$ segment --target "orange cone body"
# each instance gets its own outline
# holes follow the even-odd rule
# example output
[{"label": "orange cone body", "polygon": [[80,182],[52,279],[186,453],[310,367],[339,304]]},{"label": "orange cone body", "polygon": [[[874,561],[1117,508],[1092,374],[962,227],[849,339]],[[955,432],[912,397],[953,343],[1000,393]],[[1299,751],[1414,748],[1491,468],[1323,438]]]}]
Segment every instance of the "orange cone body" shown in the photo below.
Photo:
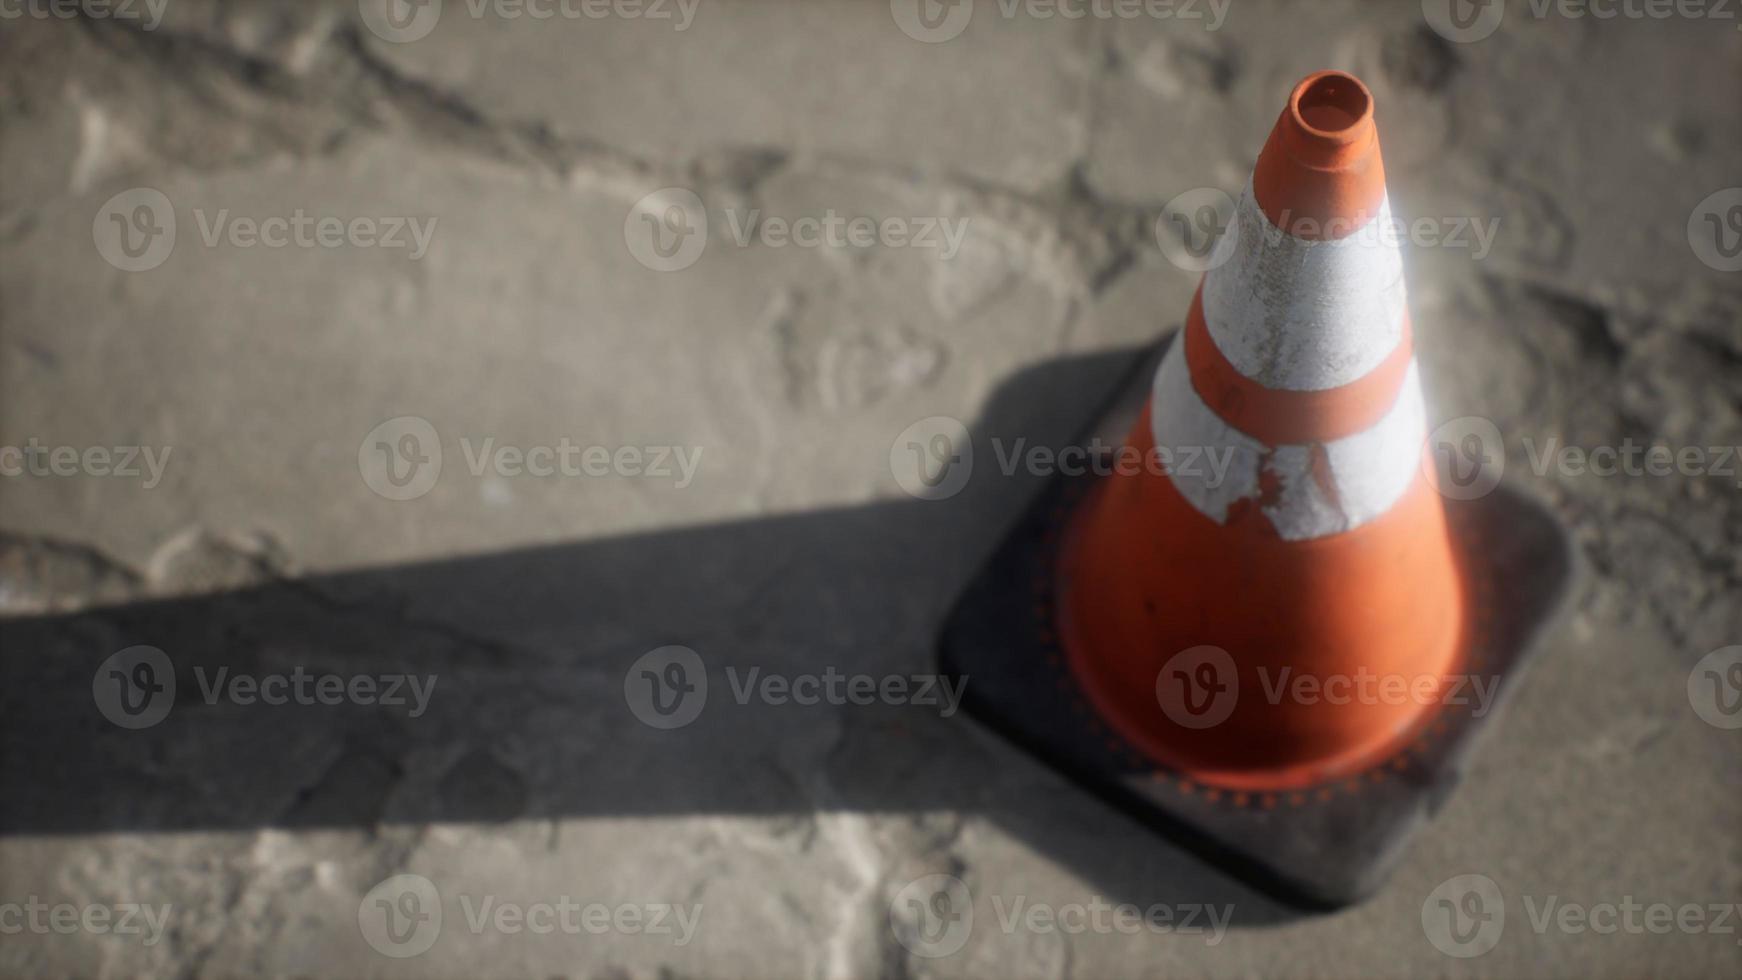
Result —
[{"label": "orange cone body", "polygon": [[1353,774],[1394,752],[1431,719],[1448,675],[1460,669],[1464,604],[1440,498],[1420,467],[1425,422],[1404,298],[1400,255],[1390,222],[1370,93],[1350,75],[1323,71],[1298,84],[1264,148],[1225,242],[1227,259],[1206,273],[1183,330],[1159,368],[1150,400],[1128,438],[1128,450],[1172,463],[1168,473],[1150,467],[1105,478],[1070,521],[1059,566],[1061,636],[1072,669],[1104,721],[1151,756],[1194,782],[1237,789],[1292,788]]}]

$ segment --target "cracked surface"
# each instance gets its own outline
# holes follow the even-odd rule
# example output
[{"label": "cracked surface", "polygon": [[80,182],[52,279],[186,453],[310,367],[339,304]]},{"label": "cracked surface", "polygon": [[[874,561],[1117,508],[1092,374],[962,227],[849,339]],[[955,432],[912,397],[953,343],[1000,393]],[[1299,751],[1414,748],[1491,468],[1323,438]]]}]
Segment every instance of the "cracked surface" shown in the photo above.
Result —
[{"label": "cracked surface", "polygon": [[[703,4],[687,32],[639,19],[551,22],[449,13],[426,39],[394,45],[369,32],[354,3],[172,0],[157,31],[113,20],[0,20],[0,445],[172,447],[162,478],[0,477],[0,900],[173,903],[161,943],[94,934],[5,936],[5,976],[1096,977],[1126,975],[1736,975],[1736,936],[1535,932],[1518,898],[1715,904],[1742,900],[1742,752],[1689,709],[1687,674],[1707,652],[1742,641],[1742,495],[1736,476],[1605,477],[1534,466],[1555,445],[1742,445],[1742,280],[1701,265],[1686,241],[1690,210],[1742,173],[1742,35],[1715,24],[1512,18],[1488,41],[1454,45],[1425,27],[1416,4],[1236,2],[1217,32],[1180,20],[1039,20],[981,14],[958,40],[922,45],[897,30],[885,3]],[[1119,372],[1123,350],[1181,322],[1198,277],[1170,264],[1154,230],[1168,200],[1197,186],[1237,193],[1292,81],[1323,66],[1354,70],[1374,91],[1394,211],[1500,222],[1491,251],[1405,247],[1412,310],[1432,420],[1482,415],[1503,433],[1507,475],[1554,504],[1589,566],[1564,624],[1448,805],[1378,897],[1338,915],[1298,918],[1144,832],[966,720],[911,706],[737,706],[725,671],[922,673],[947,607],[1038,483],[999,475],[989,437],[1060,446]],[[383,878],[410,870],[455,896],[704,904],[696,939],[470,933],[455,901],[436,949],[411,960],[379,956],[359,935],[358,902]],[[427,713],[202,702],[192,669],[435,674]],[[436,218],[429,252],[206,246],[196,215],[283,216]],[[966,220],[960,251],[737,246],[727,229],[748,212]],[[502,445],[700,446],[695,481],[472,475],[465,446]],[[1225,938],[1000,930],[998,906],[1029,902],[1232,903]],[[904,497],[889,469],[897,434],[933,414],[962,419],[984,454],[966,491],[944,503]],[[700,722],[657,732],[624,710],[624,673],[641,653],[672,642],[698,650],[715,686]],[[1504,941],[1474,961],[1443,957],[1422,934],[1421,904],[1437,883],[1467,871],[1494,877],[1509,899]],[[166,723],[128,732],[93,711],[92,673],[107,655],[138,643],[168,651],[183,688]],[[691,187],[707,204],[712,232],[701,261],[677,273],[644,268],[624,245],[625,214],[645,193]],[[444,476],[414,502],[385,501],[359,478],[358,442],[382,421],[424,417],[443,435]],[[180,221],[174,254],[151,272],[120,272],[93,247],[93,220],[110,196],[140,185],[168,195]],[[910,880],[955,874],[975,895],[976,929],[955,956],[928,961],[899,941],[890,905]]]}]

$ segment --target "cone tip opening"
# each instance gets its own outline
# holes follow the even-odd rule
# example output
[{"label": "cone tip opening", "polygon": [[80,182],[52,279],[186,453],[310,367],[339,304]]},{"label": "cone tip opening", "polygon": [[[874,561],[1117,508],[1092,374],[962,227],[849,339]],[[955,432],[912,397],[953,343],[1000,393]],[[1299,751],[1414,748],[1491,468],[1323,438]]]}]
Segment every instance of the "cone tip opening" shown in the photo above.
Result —
[{"label": "cone tip opening", "polygon": [[1348,143],[1359,139],[1372,120],[1373,104],[1371,93],[1363,83],[1348,73],[1332,70],[1314,73],[1301,81],[1294,89],[1289,102],[1290,112],[1294,119],[1309,135],[1338,143]]},{"label": "cone tip opening", "polygon": [[1283,127],[1287,132],[1286,141],[1295,157],[1310,166],[1335,168],[1353,163],[1365,154],[1375,140],[1374,106],[1371,92],[1360,80],[1346,71],[1329,70],[1312,73],[1295,86],[1284,113]]}]

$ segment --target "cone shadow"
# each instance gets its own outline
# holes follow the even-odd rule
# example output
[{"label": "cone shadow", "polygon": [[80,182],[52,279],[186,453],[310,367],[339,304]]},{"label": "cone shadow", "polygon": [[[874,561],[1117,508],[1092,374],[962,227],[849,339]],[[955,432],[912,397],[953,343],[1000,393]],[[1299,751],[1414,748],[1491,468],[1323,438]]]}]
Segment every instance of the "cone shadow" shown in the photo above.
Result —
[{"label": "cone shadow", "polygon": [[[763,817],[842,811],[922,817],[939,812],[987,818],[1117,901],[1235,904],[1235,925],[1270,924],[1296,915],[1154,836],[958,713],[916,704],[770,704],[754,688],[769,675],[935,675],[935,638],[951,604],[1045,477],[1003,473],[993,443],[1062,446],[1139,362],[1137,351],[1062,359],[1021,372],[998,388],[973,426],[976,470],[965,491],[949,500],[886,502],[286,581],[198,597],[142,601],[67,614],[0,619],[0,833],[45,835],[382,826],[387,824],[704,815]],[[402,704],[242,704],[206,693],[217,680],[293,673],[347,678],[406,674],[435,680],[422,713],[405,687]],[[665,643],[693,647],[705,662],[706,706],[691,725],[666,731],[641,723],[625,702],[625,676],[640,655]],[[164,721],[137,731],[115,726],[96,707],[92,682],[108,655],[139,643],[163,649],[175,666],[175,702]]]}]

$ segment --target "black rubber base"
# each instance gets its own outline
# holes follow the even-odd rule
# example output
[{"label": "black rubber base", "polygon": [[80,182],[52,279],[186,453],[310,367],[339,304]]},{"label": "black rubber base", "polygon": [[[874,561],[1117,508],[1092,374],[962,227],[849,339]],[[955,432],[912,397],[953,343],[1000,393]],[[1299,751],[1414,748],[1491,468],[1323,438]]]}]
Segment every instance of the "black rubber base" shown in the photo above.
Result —
[{"label": "black rubber base", "polygon": [[[957,604],[941,635],[942,670],[967,679],[963,701],[971,714],[1105,799],[1243,880],[1295,906],[1322,909],[1351,905],[1379,887],[1414,829],[1429,819],[1456,785],[1478,735],[1515,688],[1540,632],[1550,623],[1573,576],[1574,558],[1566,532],[1542,506],[1504,485],[1478,500],[1446,502],[1474,627],[1466,671],[1485,685],[1498,685],[1491,700],[1448,698],[1422,738],[1354,776],[1297,791],[1238,793],[1195,785],[1154,762],[1098,719],[1064,659],[1053,618],[1056,553],[1066,519],[1098,476],[1055,477],[1015,526]],[[1144,402],[1165,342],[1136,368],[1098,421],[1082,434],[1077,445],[1119,445]]]}]

